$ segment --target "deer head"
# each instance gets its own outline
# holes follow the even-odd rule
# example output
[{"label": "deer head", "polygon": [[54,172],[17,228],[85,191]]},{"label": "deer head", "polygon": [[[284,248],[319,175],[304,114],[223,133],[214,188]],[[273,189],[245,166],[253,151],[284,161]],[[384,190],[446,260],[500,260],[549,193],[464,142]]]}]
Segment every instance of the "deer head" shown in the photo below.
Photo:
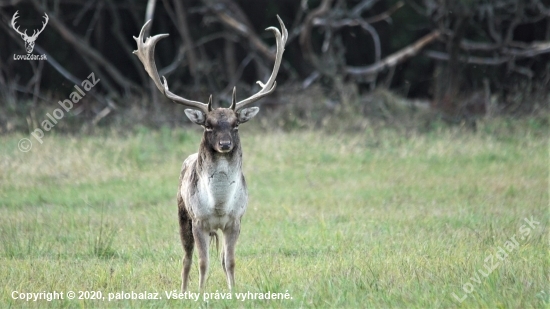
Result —
[{"label": "deer head", "polygon": [[246,122],[255,116],[259,112],[259,107],[253,107],[245,108],[250,104],[273,92],[276,86],[276,78],[281,62],[284,49],[288,36],[288,32],[281,19],[277,16],[280,24],[282,33],[275,27],[270,27],[266,29],[274,32],[276,39],[276,58],[273,70],[268,80],[265,84],[259,81],[257,83],[261,86],[261,90],[250,97],[236,103],[236,88],[233,89],[232,103],[229,108],[212,109],[212,96],[210,96],[208,103],[205,103],[189,100],[174,94],[170,91],[165,76],[161,82],[154,59],[154,51],[156,43],[160,40],[168,36],[168,34],[161,34],[150,37],[143,41],[143,35],[150,26],[150,20],[145,23],[138,37],[134,37],[137,43],[138,49],[132,53],[136,54],[144,66],[147,72],[161,93],[174,102],[190,108],[185,110],[187,117],[193,122],[204,127],[204,138],[207,144],[215,151],[221,153],[231,152],[235,146],[239,144],[238,133],[238,128],[239,124]]},{"label": "deer head", "polygon": [[17,18],[21,17],[19,16],[18,15],[18,11],[16,11],[12,18],[11,23],[11,24],[13,28],[17,33],[21,35],[21,36],[25,42],[25,46],[27,53],[32,53],[33,50],[35,45],[35,41],[40,33],[43,31],[49,20],[49,18],[46,12],[44,17],[46,21],[42,23],[42,27],[43,28],[38,31],[33,29],[33,35],[29,37],[26,33],[27,29],[23,32],[19,31],[19,27],[16,27],[15,23]]}]

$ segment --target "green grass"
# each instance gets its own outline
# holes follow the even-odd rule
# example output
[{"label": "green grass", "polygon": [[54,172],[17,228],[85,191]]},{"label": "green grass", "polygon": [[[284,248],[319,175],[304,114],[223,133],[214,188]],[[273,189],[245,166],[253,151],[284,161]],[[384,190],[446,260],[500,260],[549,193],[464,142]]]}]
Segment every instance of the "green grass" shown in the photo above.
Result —
[{"label": "green grass", "polygon": [[[142,128],[123,135],[111,132],[79,137],[47,133],[42,144],[35,142],[30,153],[20,153],[16,146],[22,134],[0,136],[0,307],[56,308],[61,307],[174,307],[231,308],[235,307],[314,308],[473,308],[546,308],[550,305],[548,244],[549,200],[548,133],[535,134],[528,128],[505,134],[474,133],[455,129],[440,129],[435,132],[401,134],[391,129],[373,130],[344,134],[315,132],[257,133],[243,126],[244,167],[250,194],[249,203],[237,249],[236,292],[289,292],[291,300],[212,300],[208,302],[166,299],[165,291],[179,290],[182,250],[179,242],[175,198],[181,162],[197,149],[200,138],[199,128],[151,131]],[[100,291],[104,297],[116,292],[159,292],[162,300],[65,300],[29,302],[11,299],[12,292]],[[515,234],[520,245],[509,253],[487,277],[481,276],[486,259]],[[225,278],[216,254],[213,249],[207,291],[227,293]],[[528,238],[520,240],[520,228],[531,216],[541,224],[531,229]],[[191,277],[191,291],[198,291],[198,268],[196,252]],[[458,297],[468,296],[460,303],[452,294]]]}]

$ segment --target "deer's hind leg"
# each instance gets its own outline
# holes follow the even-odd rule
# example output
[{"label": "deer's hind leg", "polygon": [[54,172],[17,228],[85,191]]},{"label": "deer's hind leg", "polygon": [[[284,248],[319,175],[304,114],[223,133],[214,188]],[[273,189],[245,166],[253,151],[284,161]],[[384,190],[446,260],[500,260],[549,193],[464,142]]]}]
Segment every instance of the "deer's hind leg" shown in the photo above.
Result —
[{"label": "deer's hind leg", "polygon": [[182,282],[181,289],[183,293],[188,290],[189,277],[192,261],[194,245],[194,239],[192,229],[192,222],[185,207],[183,200],[178,192],[178,213],[180,229],[180,236],[184,252],[182,263]]}]

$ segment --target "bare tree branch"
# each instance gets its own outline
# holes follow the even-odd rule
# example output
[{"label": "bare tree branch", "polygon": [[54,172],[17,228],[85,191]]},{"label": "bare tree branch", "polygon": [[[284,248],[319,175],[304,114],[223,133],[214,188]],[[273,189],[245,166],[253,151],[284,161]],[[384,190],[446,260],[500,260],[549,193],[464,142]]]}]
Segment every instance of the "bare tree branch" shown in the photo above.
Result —
[{"label": "bare tree branch", "polygon": [[550,42],[546,41],[547,42],[534,42],[528,45],[523,49],[504,48],[502,52],[505,54],[510,55],[516,57],[533,57],[542,54],[546,53],[550,53]]},{"label": "bare tree branch", "polygon": [[363,0],[363,1],[356,5],[351,11],[350,15],[353,17],[360,17],[363,12],[373,7],[379,0]]},{"label": "bare tree branch", "polygon": [[381,58],[381,45],[379,36],[377,30],[368,23],[363,21],[360,23],[362,28],[370,34],[373,40],[375,49],[375,62],[379,62]]},{"label": "bare tree branch", "polygon": [[316,9],[312,11],[306,16],[299,39],[299,42],[302,49],[302,53],[305,59],[309,60],[318,70],[321,70],[322,68],[321,64],[318,58],[313,51],[311,40],[311,33],[313,25],[313,21],[317,18],[323,16],[329,12],[331,4],[333,0],[322,0],[321,4]]},{"label": "bare tree branch", "polygon": [[[106,0],[108,5],[111,12],[112,17],[114,20],[111,28],[115,37],[124,49],[126,53],[130,55],[134,49],[126,40],[127,36],[126,34],[122,32],[121,27],[120,19],[115,6],[112,0]],[[129,57],[140,78],[142,84],[143,84],[149,81],[143,70],[142,66],[137,57]]]},{"label": "bare tree branch", "polygon": [[[148,21],[153,19],[156,6],[156,0],[148,0],[146,8],[145,16],[145,20],[142,22],[146,23]],[[145,29],[144,36],[145,37],[149,36],[149,33],[150,29]]]},{"label": "bare tree branch", "polygon": [[[490,57],[466,56],[463,55],[459,57],[459,61],[470,64],[491,65],[500,65],[516,59],[527,58],[533,57],[545,53],[550,53],[550,42],[536,42],[528,45],[529,47],[522,50],[506,48],[507,49],[502,49],[502,56]],[[446,53],[435,51],[427,51],[423,54],[433,59],[448,61],[451,57]]]},{"label": "bare tree branch", "polygon": [[367,18],[364,19],[364,21],[370,24],[378,22],[384,20],[389,19],[393,13],[394,13],[402,7],[403,7],[405,3],[403,1],[399,1],[389,9],[386,11],[378,15]]},{"label": "bare tree branch", "polygon": [[[471,56],[460,56],[459,61],[464,63],[484,65],[500,65],[506,63],[511,60],[511,57],[486,58]],[[424,54],[430,58],[440,60],[447,61],[451,60],[449,54],[443,52],[433,51],[425,51]]]},{"label": "bare tree branch", "polygon": [[376,30],[368,23],[362,19],[356,18],[358,19],[349,19],[349,18],[338,20],[332,20],[316,18],[313,22],[314,26],[322,25],[338,29],[347,26],[353,27],[355,26],[359,26],[367,32],[369,33],[373,40],[375,49],[375,60],[376,62],[380,61],[381,55],[381,45],[379,36]]},{"label": "bare tree branch", "polygon": [[107,60],[96,50],[75,34],[58,19],[56,15],[43,6],[38,0],[31,0],[37,10],[47,12],[50,18],[50,22],[54,28],[58,31],[63,38],[81,52],[89,57],[96,62],[109,73],[112,78],[128,92],[130,90],[139,90],[140,88],[118,71],[114,65]]},{"label": "bare tree branch", "polygon": [[235,52],[235,44],[233,41],[226,39],[224,43],[224,56],[227,75],[229,80],[234,80],[235,78],[236,68],[235,57],[236,59]]},{"label": "bare tree branch", "polygon": [[234,18],[223,11],[215,9],[215,12],[220,21],[225,25],[234,30],[242,36],[248,39],[253,47],[261,53],[265,57],[271,61],[275,61],[275,55],[265,43],[255,34],[253,30]]},{"label": "bare tree branch", "polygon": [[178,49],[176,55],[171,63],[158,71],[160,76],[167,76],[177,69],[178,67],[183,66],[182,63],[184,62],[185,56],[184,58],[186,48],[182,43]]},{"label": "bare tree branch", "polygon": [[358,67],[348,66],[345,70],[346,73],[352,75],[371,75],[376,74],[387,68],[392,67],[419,53],[424,47],[432,42],[439,37],[440,37],[441,33],[437,30],[436,30],[423,37],[414,43],[386,57],[380,61],[368,66]]},{"label": "bare tree branch", "polygon": [[187,51],[189,68],[192,76],[198,84],[198,79],[199,69],[198,67],[200,59],[199,55],[195,52],[193,40],[190,33],[186,14],[181,0],[173,0],[175,10],[177,18],[177,27],[184,44],[188,46]]},{"label": "bare tree branch", "polygon": [[[92,34],[93,32],[94,34],[94,28],[98,28],[102,27],[101,23],[98,23],[101,17],[102,9],[103,11],[104,2],[102,1],[97,4],[97,5],[90,23],[89,23],[83,39],[85,42],[89,43],[89,39]],[[101,35],[100,31],[95,31],[95,33],[100,33]]]}]

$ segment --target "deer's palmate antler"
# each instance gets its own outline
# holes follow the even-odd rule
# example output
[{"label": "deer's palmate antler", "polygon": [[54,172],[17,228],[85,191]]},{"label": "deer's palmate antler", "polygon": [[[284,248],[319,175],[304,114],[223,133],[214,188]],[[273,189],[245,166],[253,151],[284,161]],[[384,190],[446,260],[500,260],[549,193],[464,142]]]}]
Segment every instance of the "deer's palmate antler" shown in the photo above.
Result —
[{"label": "deer's palmate antler", "polygon": [[[143,26],[138,37],[134,37],[137,43],[138,49],[132,53],[137,55],[151,78],[159,90],[168,98],[176,103],[192,108],[200,110],[206,113],[212,110],[211,103],[213,97],[210,97],[209,102],[205,103],[189,100],[176,95],[169,91],[168,85],[165,76],[161,82],[155,62],[154,57],[155,46],[160,40],[169,36],[169,34],[160,34],[147,38],[143,42],[143,36],[152,23],[150,19]],[[250,97],[236,103],[234,95],[231,107],[231,109],[238,111],[248,105],[256,101],[273,92],[276,86],[276,78],[280,66],[285,45],[288,38],[288,32],[282,20],[277,16],[279,22],[281,27],[282,33],[276,27],[270,27],[265,30],[272,30],[276,38],[276,58],[273,70],[271,76],[265,84],[260,81],[256,81],[262,88],[259,92]]]}]

